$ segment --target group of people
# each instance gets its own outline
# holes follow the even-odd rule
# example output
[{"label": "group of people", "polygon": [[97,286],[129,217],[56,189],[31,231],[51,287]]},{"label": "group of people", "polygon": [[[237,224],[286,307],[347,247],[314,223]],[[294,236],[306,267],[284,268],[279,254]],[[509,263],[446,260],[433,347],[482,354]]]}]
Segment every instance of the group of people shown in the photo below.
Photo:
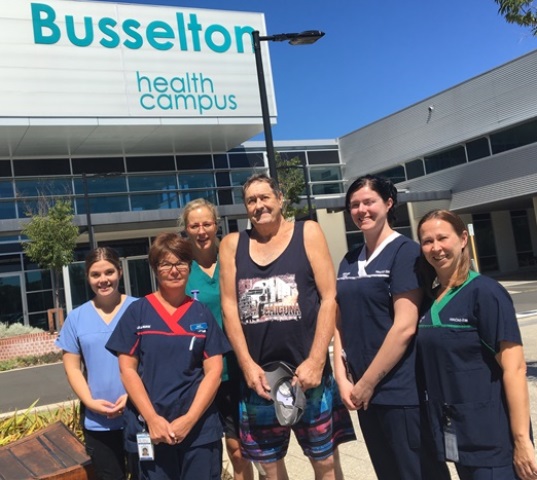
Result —
[{"label": "group of people", "polygon": [[[398,192],[389,180],[369,175],[355,179],[346,193],[346,209],[364,237],[364,244],[348,252],[335,272],[324,235],[316,221],[290,222],[281,215],[284,199],[275,181],[264,174],[255,174],[242,186],[250,229],[218,238],[219,219],[215,206],[201,198],[189,203],[182,212],[180,233],[161,233],[154,239],[147,258],[159,284],[155,292],[139,300],[120,294],[121,266],[117,252],[107,247],[96,248],[86,259],[86,276],[95,298],[70,312],[57,342],[62,349],[67,378],[82,404],[86,447],[99,479],[221,479],[223,434],[235,479],[288,479],[284,460],[292,431],[313,469],[315,479],[344,479],[337,446],[356,439],[349,411],[355,410],[376,475],[381,480],[441,480],[451,478],[446,463],[454,461],[460,480],[537,480],[537,465],[532,441],[526,370],[520,334],[511,298],[498,283],[471,270],[467,230],[458,215],[446,210],[431,211],[420,221],[417,233],[419,244],[392,230]],[[292,388],[300,391],[305,400],[292,422],[282,422],[266,369],[279,361],[292,371]],[[328,347],[334,339],[333,372]]]}]

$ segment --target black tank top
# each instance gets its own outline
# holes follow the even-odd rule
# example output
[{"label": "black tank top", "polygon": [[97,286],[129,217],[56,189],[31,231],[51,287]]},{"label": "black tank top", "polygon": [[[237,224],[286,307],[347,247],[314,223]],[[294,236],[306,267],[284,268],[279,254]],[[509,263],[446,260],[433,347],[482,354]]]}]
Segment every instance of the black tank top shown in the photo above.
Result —
[{"label": "black tank top", "polygon": [[237,297],[240,318],[250,354],[255,362],[262,366],[271,361],[284,361],[296,368],[309,355],[315,332],[320,301],[311,266],[307,257],[304,245],[304,222],[296,222],[290,243],[278,258],[266,266],[260,266],[251,259],[249,249],[251,229],[240,233],[236,257],[236,272]]}]

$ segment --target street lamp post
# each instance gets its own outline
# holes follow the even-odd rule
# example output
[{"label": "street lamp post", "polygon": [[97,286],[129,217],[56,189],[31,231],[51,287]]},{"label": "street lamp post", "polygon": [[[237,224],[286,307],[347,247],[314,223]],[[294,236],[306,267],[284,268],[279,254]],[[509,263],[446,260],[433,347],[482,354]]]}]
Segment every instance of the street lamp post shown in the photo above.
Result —
[{"label": "street lamp post", "polygon": [[86,218],[89,240],[89,244],[90,250],[97,248],[97,243],[95,239],[94,230],[91,218],[91,213],[89,197],[88,191],[87,174],[83,171],[82,176],[84,193],[84,197],[86,214]]},{"label": "street lamp post", "polygon": [[291,45],[305,45],[314,43],[325,35],[324,32],[314,30],[306,31],[299,33],[286,33],[268,36],[260,36],[260,32],[256,30],[252,32],[253,45],[256,63],[262,114],[264,132],[268,162],[270,176],[277,182],[277,176],[276,163],[270,118],[264,72],[261,53],[260,42],[265,41],[275,41],[279,42],[288,40]]}]

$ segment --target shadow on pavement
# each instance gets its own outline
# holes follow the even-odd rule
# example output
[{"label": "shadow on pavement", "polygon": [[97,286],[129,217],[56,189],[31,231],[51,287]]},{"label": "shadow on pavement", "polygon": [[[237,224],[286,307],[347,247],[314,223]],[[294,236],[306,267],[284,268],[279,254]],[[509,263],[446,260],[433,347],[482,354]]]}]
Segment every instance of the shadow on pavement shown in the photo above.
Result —
[{"label": "shadow on pavement", "polygon": [[534,362],[528,362],[527,365],[527,377],[533,380],[537,380],[537,361],[532,361]]}]

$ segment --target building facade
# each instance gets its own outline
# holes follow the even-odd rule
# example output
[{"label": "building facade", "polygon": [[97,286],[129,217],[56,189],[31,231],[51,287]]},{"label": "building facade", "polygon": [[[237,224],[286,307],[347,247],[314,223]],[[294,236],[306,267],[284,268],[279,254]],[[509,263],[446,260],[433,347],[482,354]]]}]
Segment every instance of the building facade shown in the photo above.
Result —
[{"label": "building facade", "polygon": [[[70,199],[80,231],[75,262],[63,270],[63,290],[67,312],[90,298],[82,262],[93,243],[115,247],[123,258],[123,287],[130,295],[141,296],[156,288],[146,258],[151,239],[161,231],[176,230],[178,217],[187,201],[204,196],[219,207],[221,234],[247,227],[241,185],[252,173],[269,170],[263,143],[248,140],[263,130],[251,31],[265,31],[263,14],[61,0],[19,0],[0,14],[0,185],[0,322],[18,322],[46,328],[48,312],[53,306],[51,275],[23,255],[21,227],[40,204],[60,197]],[[343,210],[345,185],[360,174],[377,173],[393,178],[400,191],[397,230],[412,237],[419,217],[433,207],[455,209],[474,227],[482,271],[507,272],[534,267],[537,248],[537,226],[535,208],[537,193],[537,91],[532,87],[537,74],[537,51],[454,87],[338,139],[278,142],[274,145],[282,158],[300,158],[307,186],[303,204],[310,203],[326,235],[334,264],[362,237]],[[267,45],[261,44],[272,123],[276,121],[276,108]]]},{"label": "building facade", "polygon": [[395,182],[408,206],[408,224],[413,233],[419,219],[432,208],[448,208],[458,213],[473,226],[479,264],[482,271],[507,273],[535,267],[537,260],[537,90],[534,85],[537,74],[537,50],[415,104],[386,118],[339,138],[340,152],[347,180],[365,173],[375,173],[389,177]]}]

